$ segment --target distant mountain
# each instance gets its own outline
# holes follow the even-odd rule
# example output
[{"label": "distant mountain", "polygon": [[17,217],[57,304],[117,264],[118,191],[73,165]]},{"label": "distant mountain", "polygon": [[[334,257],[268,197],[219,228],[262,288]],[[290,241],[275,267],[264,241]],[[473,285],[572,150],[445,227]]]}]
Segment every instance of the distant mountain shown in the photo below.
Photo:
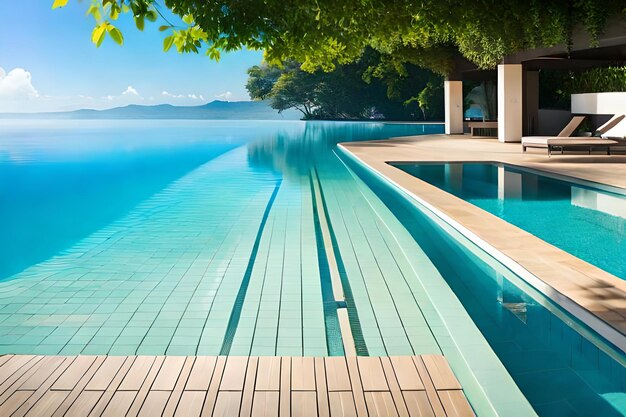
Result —
[{"label": "distant mountain", "polygon": [[0,113],[0,118],[41,119],[45,118],[72,119],[200,119],[223,120],[249,119],[254,120],[298,120],[301,116],[297,110],[290,110],[279,113],[270,107],[268,103],[263,101],[240,101],[232,102],[216,100],[200,106],[177,106],[166,104],[149,106],[145,105],[131,105],[103,110],[84,109],[64,112],[28,113]]}]

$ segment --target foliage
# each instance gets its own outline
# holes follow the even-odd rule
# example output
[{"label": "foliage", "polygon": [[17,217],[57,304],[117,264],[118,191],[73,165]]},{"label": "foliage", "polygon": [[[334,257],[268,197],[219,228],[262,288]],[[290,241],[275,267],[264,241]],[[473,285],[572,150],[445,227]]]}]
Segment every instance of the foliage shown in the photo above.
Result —
[{"label": "foliage", "polygon": [[[174,45],[179,52],[198,52],[203,49],[212,59],[219,59],[221,52],[244,48],[265,50],[267,63],[276,64],[293,60],[301,63],[304,70],[313,71],[320,68],[326,71],[359,59],[366,47],[372,47],[384,54],[431,69],[441,74],[449,73],[461,56],[482,68],[492,68],[508,54],[536,46],[570,45],[573,27],[582,26],[590,35],[592,44],[596,44],[608,16],[624,17],[624,0],[421,0],[340,0],[267,0],[261,1],[219,0],[144,0],[93,0],[98,13],[92,13],[99,26],[116,20],[120,13],[131,13],[138,29],[143,30],[145,20],[155,20],[164,6],[181,19],[181,24],[165,24],[159,29],[170,32],[164,41],[164,49],[168,50]],[[107,26],[92,38],[96,44],[102,43],[101,33],[108,33],[117,42],[123,38]],[[53,0],[53,7],[63,7],[69,0]]]},{"label": "foliage", "polygon": [[613,92],[626,92],[626,67],[607,67],[605,68],[595,68],[576,73],[567,71],[542,70],[540,73],[540,107],[569,110],[571,102],[570,101],[571,94],[582,93]]},{"label": "foliage", "polygon": [[390,119],[399,119],[430,120],[442,118],[443,109],[442,78],[426,70],[407,64],[400,68],[388,67],[381,63],[386,60],[370,48],[354,63],[338,65],[332,71],[326,72],[319,70],[312,72],[303,71],[298,63],[289,61],[281,68],[274,65],[266,64],[249,68],[247,88],[252,98],[261,100],[269,99],[272,107],[280,111],[290,108],[299,109],[305,119],[359,119],[375,117],[384,117]]}]

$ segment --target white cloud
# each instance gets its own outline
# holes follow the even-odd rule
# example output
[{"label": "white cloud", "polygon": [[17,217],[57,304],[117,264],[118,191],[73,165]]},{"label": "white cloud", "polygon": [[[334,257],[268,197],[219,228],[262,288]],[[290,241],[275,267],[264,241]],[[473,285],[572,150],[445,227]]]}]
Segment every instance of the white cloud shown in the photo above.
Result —
[{"label": "white cloud", "polygon": [[165,97],[177,99],[184,99],[199,100],[204,101],[204,99],[203,95],[199,95],[191,93],[192,94],[173,94],[166,91],[162,91],[161,95]]},{"label": "white cloud", "polygon": [[139,97],[140,96],[137,90],[130,85],[129,85],[126,90],[121,94],[124,96],[130,96],[130,95]]},{"label": "white cloud", "polygon": [[225,100],[228,101],[232,96],[233,95],[232,92],[228,91],[225,92],[217,95],[215,97],[221,100]]},{"label": "white cloud", "polygon": [[39,95],[37,91],[32,84],[30,71],[29,72],[22,68],[16,68],[6,73],[4,69],[0,66],[0,98],[7,99],[22,99],[37,98]]}]

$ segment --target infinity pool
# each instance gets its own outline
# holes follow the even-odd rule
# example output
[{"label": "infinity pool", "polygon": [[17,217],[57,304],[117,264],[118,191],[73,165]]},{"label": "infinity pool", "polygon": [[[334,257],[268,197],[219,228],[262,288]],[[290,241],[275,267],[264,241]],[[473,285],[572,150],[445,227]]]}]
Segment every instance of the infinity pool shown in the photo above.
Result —
[{"label": "infinity pool", "polygon": [[621,278],[626,280],[626,263],[623,258],[626,251],[626,195],[601,190],[589,186],[562,180],[503,164],[479,163],[435,163],[405,164],[394,165],[410,174],[459,197],[527,231],[549,243]]},{"label": "infinity pool", "polygon": [[[442,132],[441,125],[318,122],[196,121],[4,121],[0,124],[0,353],[150,355],[344,355],[343,342],[338,322],[339,309],[346,309],[358,355],[445,354],[476,411],[508,410],[503,416],[553,416],[626,415],[624,356],[515,276],[429,215],[426,211],[336,148],[336,142]],[[337,303],[333,297],[329,257],[334,256],[346,303]],[[327,233],[333,245],[325,245],[322,234]]]},{"label": "infinity pool", "polygon": [[[441,125],[409,125],[376,123],[168,121],[1,121],[0,145],[0,351],[14,353],[67,354],[170,354],[339,355],[343,351],[324,253],[320,249],[312,185],[319,183],[325,197],[325,209],[335,218],[366,223],[376,214],[361,208],[359,216],[343,212],[367,204],[349,171],[331,151],[336,142],[441,132]],[[382,271],[373,263],[372,253],[359,248],[360,252],[345,262],[352,272],[361,267],[368,272],[352,277],[351,290],[359,305],[358,320],[352,319],[361,354],[408,354],[418,351],[440,351],[416,304],[394,305],[394,293],[408,289],[402,282],[394,290],[373,289],[384,284]],[[343,251],[350,245],[360,246],[368,239],[378,245],[376,230],[354,231],[341,242]],[[384,319],[389,326],[379,327],[377,322]],[[353,313],[356,302],[348,300]]]}]

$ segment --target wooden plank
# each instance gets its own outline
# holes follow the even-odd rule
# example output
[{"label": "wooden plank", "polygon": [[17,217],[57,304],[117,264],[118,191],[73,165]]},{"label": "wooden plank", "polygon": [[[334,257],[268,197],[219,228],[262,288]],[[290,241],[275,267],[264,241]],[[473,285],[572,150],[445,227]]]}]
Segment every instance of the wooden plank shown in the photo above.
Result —
[{"label": "wooden plank", "polygon": [[361,378],[363,389],[365,391],[389,391],[389,387],[387,383],[380,359],[377,357],[358,357],[357,360],[358,364],[358,368]]},{"label": "wooden plank", "polygon": [[293,391],[291,405],[292,409],[291,416],[294,417],[317,417],[317,404],[316,393],[312,391]]},{"label": "wooden plank", "polygon": [[[82,417],[89,414],[89,413],[103,393],[99,391],[83,391],[86,386],[105,360],[107,358],[103,356],[96,356],[92,365],[88,368],[84,374],[76,383],[72,391],[55,412],[52,417],[63,417],[66,413]],[[71,414],[69,410],[76,410],[81,412],[78,414]],[[78,410],[73,405],[76,401],[78,404]],[[66,383],[72,383],[72,379],[68,379]],[[93,404],[91,404],[91,400],[95,400]],[[95,395],[86,395],[90,393]],[[70,367],[66,372],[72,368]]]},{"label": "wooden plank", "polygon": [[386,379],[390,389],[393,400],[395,404],[395,407],[400,417],[410,417],[398,382],[392,365],[390,359],[387,357],[381,357],[380,359],[382,364]]},{"label": "wooden plank", "polygon": [[350,391],[351,389],[350,377],[348,371],[346,360],[344,357],[327,357],[323,359],[325,363],[328,392],[337,391]]},{"label": "wooden plank", "polygon": [[[119,387],[122,381],[135,361],[135,357],[125,357],[124,362],[117,373],[113,378],[98,402],[92,411],[90,416],[96,417],[101,415],[107,407],[109,403],[113,398]],[[135,398],[136,392],[132,392],[132,398]],[[129,409],[127,408],[124,411],[124,413]],[[130,402],[127,406],[130,407]]]},{"label": "wooden plank", "polygon": [[259,358],[257,357],[250,357],[249,360],[245,380],[240,413],[240,417],[249,417],[251,416],[254,391],[257,373],[257,369]]},{"label": "wooden plank", "polygon": [[414,363],[411,357],[407,356],[394,356],[389,358],[392,364],[394,372],[401,390],[405,391],[408,390],[423,390],[425,389]]},{"label": "wooden plank", "polygon": [[[101,417],[114,417],[125,416],[129,410],[134,400],[137,393],[136,391],[116,391],[101,415]],[[98,415],[93,412],[92,410],[92,415]]]},{"label": "wooden plank", "polygon": [[440,355],[420,355],[432,380],[436,390],[452,390],[456,389],[460,390],[461,386],[451,369],[446,359]]},{"label": "wooden plank", "polygon": [[398,414],[391,393],[382,391],[371,391],[369,392],[365,392],[365,397],[369,414],[370,417],[398,417]]},{"label": "wooden plank", "polygon": [[434,412],[427,395],[423,389],[419,391],[404,391],[403,394],[404,399],[411,417],[433,417],[435,416]]},{"label": "wooden plank", "polygon": [[47,391],[28,412],[26,415],[28,417],[35,417],[48,416],[52,415],[65,399],[69,395],[69,391]]},{"label": "wooden plank", "polygon": [[258,365],[258,374],[264,376],[261,378],[257,378],[256,383],[255,390],[260,391],[279,391],[280,386],[281,358],[279,357],[260,357]]},{"label": "wooden plank", "polygon": [[357,415],[353,397],[352,392],[348,391],[336,391],[334,392],[329,392],[330,414],[331,417],[356,417]]},{"label": "wooden plank", "polygon": [[359,373],[357,358],[355,357],[346,357],[347,365],[355,404],[358,417],[364,417],[368,416],[363,389]]},{"label": "wooden plank", "polygon": [[185,357],[179,356],[167,356],[151,388],[154,391],[160,390],[165,391],[172,391],[174,388],[185,362]]},{"label": "wooden plank", "polygon": [[33,395],[33,391],[15,391],[0,407],[0,416],[10,416],[17,410],[19,411],[21,407],[26,407],[25,404],[28,404],[28,410],[35,402],[28,402],[29,398]]},{"label": "wooden plank", "polygon": [[69,407],[66,412],[60,413],[65,404],[70,398],[72,396],[71,392],[52,416],[77,417],[84,417],[88,415],[94,407],[102,395],[102,391],[81,391],[77,398]]},{"label": "wooden plank", "polygon": [[446,417],[446,415],[440,400],[438,396],[432,381],[420,356],[414,356],[413,359],[421,379],[424,385],[427,397],[430,403],[434,413],[435,417]]},{"label": "wooden plank", "polygon": [[279,391],[256,391],[254,395],[252,413],[252,417],[275,417],[279,415]]},{"label": "wooden plank", "polygon": [[150,388],[158,373],[164,361],[165,357],[157,357],[153,363],[138,392],[128,412],[126,417],[134,417],[138,415],[141,409],[144,402],[147,398]]},{"label": "wooden plank", "polygon": [[175,413],[174,417],[196,417],[200,416],[202,409],[206,393],[202,391],[185,391],[182,396],[179,403]]},{"label": "wooden plank", "polygon": [[5,354],[5,355],[0,356],[0,367],[2,367],[7,361],[11,359],[14,355],[9,354]]},{"label": "wooden plank", "polygon": [[170,395],[170,391],[150,391],[142,404],[139,412],[138,417],[151,417],[160,416],[164,410],[167,402]]},{"label": "wooden plank", "polygon": [[242,391],[243,389],[248,361],[248,357],[234,356],[229,356],[226,360],[226,364],[220,385],[220,391]]},{"label": "wooden plank", "polygon": [[324,358],[320,357],[316,357],[314,360],[315,370],[315,374],[316,388],[317,398],[319,417],[329,417],[329,405],[328,392],[326,380],[326,372],[324,362]]},{"label": "wooden plank", "polygon": [[18,361],[18,364],[13,366],[14,370],[7,378],[0,380],[0,399],[0,403],[4,402],[7,398],[11,396],[13,392],[17,390],[22,381],[29,378],[37,370],[41,363],[44,360],[42,356],[34,356],[27,360]]},{"label": "wooden plank", "polygon": [[226,361],[226,356],[221,356],[217,359],[215,370],[212,377],[202,410],[201,417],[211,417],[213,414],[214,407],[217,399],[219,387],[220,385],[224,370]]},{"label": "wooden plank", "polygon": [[191,371],[194,364],[195,358],[191,356],[185,358],[185,361],[181,372],[171,395],[170,396],[162,417],[173,417],[178,405],[179,401],[183,394],[183,390],[186,384]]},{"label": "wooden plank", "polygon": [[311,357],[293,357],[291,360],[291,389],[294,391],[315,391],[315,372],[314,359]]},{"label": "wooden plank", "polygon": [[94,390],[105,391],[116,375],[120,370],[127,358],[123,356],[108,356],[89,382],[86,386],[84,390]]},{"label": "wooden plank", "polygon": [[71,391],[95,362],[98,357],[94,356],[78,356],[69,367],[56,381],[51,388],[53,390],[64,390]]},{"label": "wooden plank", "polygon": [[447,417],[476,417],[462,390],[440,390],[438,394],[446,413]]},{"label": "wooden plank", "polygon": [[37,369],[37,371],[33,374],[21,384],[18,388],[20,390],[35,390],[39,388],[44,382],[66,359],[65,357],[55,356],[53,357],[49,357],[45,359],[45,364]]},{"label": "wooden plank", "polygon": [[281,415],[289,415],[291,411],[291,383],[290,379],[291,375],[291,357],[281,357],[281,369],[280,392],[280,408],[279,410]]},{"label": "wooden plank", "polygon": [[127,374],[124,378],[118,390],[139,391],[150,370],[156,359],[154,356],[139,356],[135,360]]},{"label": "wooden plank", "polygon": [[[13,415],[15,417],[21,417],[25,415],[35,403],[47,393],[52,385],[71,365],[78,357],[68,357],[37,389],[33,394],[32,391],[22,391],[32,393],[24,403],[17,409]],[[1,412],[0,415],[4,415]]]},{"label": "wooden plank", "polygon": [[[51,367],[55,361],[50,357],[37,357],[21,367],[7,379],[0,384],[0,392],[3,392],[0,396],[0,404],[10,397],[22,384],[33,376],[41,372],[45,374],[49,364]],[[36,391],[37,386],[31,390]]]},{"label": "wooden plank", "polygon": [[[0,381],[5,381],[18,370],[32,361],[36,361],[41,360],[42,356],[24,355],[18,355],[10,358],[11,359],[0,367]],[[29,365],[28,369],[31,367]]]},{"label": "wooden plank", "polygon": [[213,416],[218,417],[238,417],[239,413],[242,394],[240,391],[220,391],[218,395]]},{"label": "wooden plank", "polygon": [[197,357],[184,390],[190,391],[195,390],[200,391],[204,391],[208,390],[209,386],[215,367],[217,361],[217,357],[201,356],[203,357]]}]

